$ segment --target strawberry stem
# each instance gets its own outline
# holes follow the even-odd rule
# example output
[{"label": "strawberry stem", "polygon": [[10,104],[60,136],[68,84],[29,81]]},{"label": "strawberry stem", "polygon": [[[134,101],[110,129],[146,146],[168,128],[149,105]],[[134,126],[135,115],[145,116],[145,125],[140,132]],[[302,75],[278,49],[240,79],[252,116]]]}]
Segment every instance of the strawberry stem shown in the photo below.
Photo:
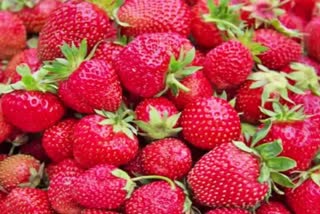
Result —
[{"label": "strawberry stem", "polygon": [[174,190],[176,187],[175,183],[170,179],[166,177],[157,175],[149,175],[145,176],[142,176],[130,179],[135,182],[136,181],[145,180],[154,179],[163,180],[169,183],[172,189]]}]

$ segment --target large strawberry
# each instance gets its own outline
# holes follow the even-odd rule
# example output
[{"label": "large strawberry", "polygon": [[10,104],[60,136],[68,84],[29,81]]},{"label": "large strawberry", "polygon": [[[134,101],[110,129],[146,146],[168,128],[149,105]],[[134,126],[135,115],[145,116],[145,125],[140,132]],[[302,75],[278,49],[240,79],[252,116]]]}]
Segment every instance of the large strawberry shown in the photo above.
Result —
[{"label": "large strawberry", "polygon": [[0,11],[0,60],[10,59],[13,56],[22,50],[26,45],[26,41],[27,37],[26,33],[26,29],[21,20],[15,15],[9,12],[5,11]]},{"label": "large strawberry", "polygon": [[59,162],[65,159],[74,157],[73,156],[73,149],[72,151],[73,145],[73,129],[77,122],[75,119],[66,119],[51,127],[44,132],[42,139],[42,144],[44,149],[46,153],[50,158],[52,160],[55,162]]},{"label": "large strawberry", "polygon": [[165,1],[157,0],[128,0],[121,6],[117,14],[120,21],[125,24],[122,31],[125,35],[135,37],[142,34],[149,33],[168,32],[172,32],[180,34],[184,36],[188,36],[190,31],[191,17],[191,13],[186,3],[182,0],[169,0]]},{"label": "large strawberry", "polygon": [[319,40],[320,36],[320,19],[318,16],[311,21],[309,23],[306,27],[305,30],[305,37],[304,39],[306,48],[309,56],[320,62],[320,44]]},{"label": "large strawberry", "polygon": [[249,214],[249,211],[243,209],[235,208],[217,208],[219,209],[215,209],[208,212],[205,214]]},{"label": "large strawberry", "polygon": [[88,43],[88,48],[92,49],[97,42],[114,35],[114,30],[107,15],[103,10],[92,4],[85,1],[72,0],[63,4],[52,13],[40,32],[39,43],[39,58],[42,60],[52,60],[63,55],[62,54],[59,48],[65,42],[69,44],[73,42],[78,46],[83,39],[87,39]]},{"label": "large strawberry", "polygon": [[180,121],[184,138],[189,142],[195,146],[199,148],[206,149],[211,149],[217,146],[217,145],[239,139],[240,135],[240,121],[239,117],[237,113],[230,104],[226,101],[219,98],[212,97],[208,98],[200,98],[189,104],[185,107],[182,113]]},{"label": "large strawberry", "polygon": [[138,151],[138,140],[134,133],[134,128],[129,124],[131,116],[130,115],[130,111],[121,107],[118,112],[114,113],[102,111],[97,111],[100,115],[90,115],[83,118],[78,122],[74,129],[73,138],[74,138],[73,153],[75,160],[82,166],[87,168],[92,167],[98,164],[110,164],[118,166],[127,163],[135,157]]},{"label": "large strawberry", "polygon": [[278,214],[290,214],[290,212],[285,206],[285,205],[279,202],[275,201],[271,201],[263,204],[262,206],[257,209],[256,213],[259,214],[273,214],[271,213]]},{"label": "large strawberry", "polygon": [[193,60],[195,56],[195,52],[191,44],[188,40],[177,34],[173,33],[154,33],[141,35],[136,38],[123,49],[116,62],[116,68],[123,86],[131,93],[144,97],[152,97],[156,95],[162,94],[170,88],[176,92],[178,89],[189,90],[178,81],[200,69],[199,67],[193,66],[188,66]]}]

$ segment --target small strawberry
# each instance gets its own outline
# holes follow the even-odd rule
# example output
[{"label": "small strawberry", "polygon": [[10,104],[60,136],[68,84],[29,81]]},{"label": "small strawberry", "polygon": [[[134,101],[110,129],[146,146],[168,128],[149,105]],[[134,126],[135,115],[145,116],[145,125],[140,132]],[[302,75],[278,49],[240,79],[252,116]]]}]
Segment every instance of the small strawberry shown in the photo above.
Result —
[{"label": "small strawberry", "polygon": [[26,34],[26,29],[21,20],[15,15],[9,12],[5,11],[0,11],[0,60],[4,60],[9,59],[13,56],[18,53],[23,49],[25,48],[26,44],[27,35]]},{"label": "small strawberry", "polygon": [[230,142],[232,140],[237,140],[240,136],[240,121],[239,117],[237,113],[227,101],[219,98],[211,97],[209,98],[203,98],[196,100],[185,107],[183,111],[180,119],[181,127],[183,128],[182,133],[185,139],[196,147],[204,149],[211,149],[222,143]]},{"label": "small strawberry", "polygon": [[205,214],[247,214],[251,213],[249,211],[237,208],[218,208],[220,209],[215,209],[208,212]]},{"label": "small strawberry", "polygon": [[16,188],[10,192],[3,202],[0,207],[1,208],[1,212],[7,214],[28,213],[32,213],[51,214],[52,212],[48,199],[47,194],[44,190],[37,189],[31,188]]},{"label": "small strawberry", "polygon": [[[32,156],[41,162],[48,162],[49,160],[49,158],[46,153],[43,147],[40,139],[33,139],[33,140],[27,143],[23,144],[20,148],[20,153],[23,154],[31,155]],[[15,142],[16,141],[12,142],[15,143]]]},{"label": "small strawberry", "polygon": [[313,20],[309,22],[305,29],[305,36],[304,40],[307,52],[309,56],[320,62],[320,44],[319,40],[320,36],[320,18],[318,17],[317,17],[313,19]]},{"label": "small strawberry", "polygon": [[60,174],[64,174],[64,172],[68,172],[69,175],[71,175],[71,171],[76,177],[79,173],[82,173],[83,171],[80,166],[75,160],[71,159],[66,159],[58,163],[50,163],[46,168],[46,172],[49,178],[49,180],[53,177]]},{"label": "small strawberry", "polygon": [[141,159],[141,163],[144,173],[148,175],[158,175],[167,177],[171,179],[180,179],[190,171],[192,163],[191,151],[183,142],[177,139],[171,138],[168,138],[156,141],[155,141],[148,145],[142,150]]},{"label": "small strawberry", "polygon": [[142,160],[141,162],[142,157],[142,153],[143,152],[139,151],[135,158],[125,165],[124,164],[123,169],[130,175],[135,175],[139,174],[143,175],[144,174],[142,164]]},{"label": "small strawberry", "polygon": [[275,201],[270,201],[265,203],[260,207],[257,209],[256,213],[259,214],[291,214],[291,213],[282,203]]},{"label": "small strawberry", "polygon": [[58,48],[65,42],[69,44],[74,43],[78,46],[84,38],[88,40],[88,48],[91,50],[98,41],[108,38],[114,35],[114,30],[107,15],[104,11],[93,4],[83,1],[72,0],[62,4],[52,13],[40,32],[38,53],[41,60],[52,60],[62,56],[61,50]]},{"label": "small strawberry", "polygon": [[181,128],[178,128],[178,120],[180,116],[177,109],[172,102],[165,98],[161,97],[157,98],[152,98],[146,99],[139,103],[135,110],[136,118],[137,121],[135,122],[142,131],[141,135],[144,135],[149,138],[154,139],[162,139],[166,137],[174,136],[181,131]]},{"label": "small strawberry", "polygon": [[40,162],[31,156],[19,154],[17,155],[10,156],[0,162],[0,185],[8,192],[22,184],[28,184],[33,187],[37,186],[40,182],[42,170],[40,166]]},{"label": "small strawberry", "polygon": [[86,210],[82,210],[80,214],[120,214],[120,213],[112,211],[108,211],[99,209],[84,209]]},{"label": "small strawberry", "polygon": [[184,36],[188,36],[190,31],[191,17],[191,13],[186,3],[182,0],[169,0],[165,1],[157,0],[130,0],[125,2],[120,8],[117,15],[121,23],[125,23],[122,29],[122,31],[125,35],[133,37],[147,33],[170,32],[176,33],[180,34]]},{"label": "small strawberry", "polygon": [[46,130],[45,131],[42,138],[42,144],[44,149],[46,153],[50,158],[52,160],[55,162],[59,162],[65,159],[73,157],[72,150],[74,140],[73,138],[73,134],[74,126],[76,125],[77,121],[78,120],[72,119],[66,119],[53,126]]}]

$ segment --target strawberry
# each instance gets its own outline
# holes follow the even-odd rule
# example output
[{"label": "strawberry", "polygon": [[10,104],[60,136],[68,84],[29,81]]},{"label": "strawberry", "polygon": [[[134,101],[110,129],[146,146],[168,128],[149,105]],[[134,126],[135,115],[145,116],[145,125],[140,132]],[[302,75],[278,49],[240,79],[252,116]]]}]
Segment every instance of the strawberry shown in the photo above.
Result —
[{"label": "strawberry", "polygon": [[136,38],[125,47],[116,61],[116,69],[124,87],[131,93],[145,98],[163,94],[170,88],[176,93],[179,89],[188,90],[178,81],[200,69],[198,66],[188,66],[193,60],[195,56],[195,52],[188,40],[177,34],[171,33],[156,33],[141,35]]},{"label": "strawberry", "polygon": [[202,98],[194,101],[186,106],[182,112],[181,119],[180,118],[181,127],[183,128],[182,133],[185,139],[196,147],[204,149],[211,149],[222,143],[230,142],[232,140],[237,140],[240,135],[240,120],[237,112],[233,109],[231,105],[224,100],[219,98],[211,97],[209,98]]},{"label": "strawberry", "polygon": [[119,44],[115,42],[107,41],[103,41],[103,42],[99,44],[96,50],[92,59],[96,59],[103,60],[108,63],[113,62],[110,64],[114,64],[115,61],[122,50],[123,50],[124,46]]},{"label": "strawberry", "polygon": [[123,167],[125,171],[131,175],[144,174],[142,164],[142,153],[143,152],[139,151],[135,158],[125,165]]},{"label": "strawberry", "polygon": [[182,130],[181,128],[177,128],[180,115],[178,111],[172,102],[165,98],[160,97],[158,98],[152,98],[146,99],[139,103],[135,110],[136,118],[137,119],[136,123],[143,132],[142,134],[152,139],[163,139],[163,138],[175,135]]},{"label": "strawberry", "polygon": [[59,162],[65,159],[73,157],[72,152],[73,152],[72,148],[74,139],[73,138],[73,134],[74,126],[76,125],[77,121],[78,120],[72,119],[66,119],[53,126],[46,130],[45,131],[42,138],[42,144],[45,151],[50,158],[52,160],[55,162]]},{"label": "strawberry", "polygon": [[49,160],[49,158],[46,153],[41,143],[41,140],[39,139],[33,139],[33,140],[27,143],[22,145],[20,148],[20,153],[23,154],[31,155],[32,156],[41,162],[48,162]]},{"label": "strawberry", "polygon": [[74,42],[78,47],[82,40],[86,38],[88,42],[88,48],[91,50],[98,41],[108,38],[114,35],[114,30],[113,30],[109,19],[107,15],[104,11],[93,4],[83,1],[72,0],[63,4],[52,13],[40,32],[38,53],[41,60],[52,60],[62,56],[61,50],[58,48],[65,42],[69,43]]},{"label": "strawberry", "polygon": [[261,61],[263,65],[271,69],[280,69],[285,66],[292,62],[297,60],[301,55],[302,51],[301,47],[298,43],[291,39],[273,30],[269,29],[260,29],[255,31],[254,40],[255,41],[268,48],[269,49],[258,56]]},{"label": "strawberry", "polygon": [[87,168],[92,167],[98,164],[110,164],[118,166],[128,163],[131,160],[137,155],[139,145],[137,137],[133,133],[132,127],[129,123],[130,118],[132,119],[130,115],[130,111],[126,110],[122,107],[118,112],[114,114],[109,112],[101,111],[97,111],[99,115],[91,115],[83,117],[75,126],[73,135],[74,139],[73,150],[73,154],[76,161],[82,166]]},{"label": "strawberry", "polygon": [[39,189],[29,188],[16,188],[10,192],[1,205],[1,212],[6,214],[27,213],[32,213],[51,214],[52,212],[48,199],[47,194],[45,191]]},{"label": "strawberry", "polygon": [[122,31],[125,35],[133,37],[147,33],[172,32],[180,34],[184,36],[188,36],[190,31],[191,17],[191,13],[186,3],[182,0],[170,0],[166,1],[156,0],[129,0],[124,3],[120,8],[117,15],[121,23],[125,23],[124,28],[123,26]]},{"label": "strawberry", "polygon": [[[5,121],[1,105],[0,106],[0,143],[3,143],[14,131],[14,127],[12,125]],[[0,100],[0,104],[2,101],[3,100]]]},{"label": "strawberry", "polygon": [[275,201],[272,201],[265,203],[260,207],[257,209],[256,213],[259,214],[290,214],[290,212],[282,203]]},{"label": "strawberry", "polygon": [[9,192],[13,189],[17,187],[21,184],[29,182],[31,186],[36,186],[40,183],[39,176],[37,172],[41,173],[40,164],[38,160],[29,155],[17,154],[19,155],[10,156],[0,162],[0,184],[3,188]]},{"label": "strawberry", "polygon": [[290,12],[284,14],[279,17],[279,20],[286,28],[299,31],[299,32],[303,32],[304,30],[305,23],[304,20],[294,14]]},{"label": "strawberry", "polygon": [[75,160],[71,159],[66,159],[58,163],[51,163],[46,167],[46,171],[49,178],[50,179],[55,176],[60,174],[64,174],[64,172],[68,172],[69,175],[71,175],[71,171],[75,176],[78,175],[80,173],[84,172],[83,171],[79,165]]},{"label": "strawberry", "polygon": [[118,77],[112,65],[102,60],[85,58],[87,54],[87,41],[83,40],[78,48],[73,44],[70,46],[65,44],[60,48],[66,59],[58,58],[49,65],[44,68],[52,72],[52,73],[50,78],[55,81],[63,81],[62,86],[61,83],[58,92],[60,97],[66,105],[81,113],[94,113],[94,109],[103,109],[109,111],[116,111],[120,106],[122,98],[122,91]]},{"label": "strawberry", "polygon": [[179,179],[188,173],[191,168],[192,162],[191,152],[189,148],[181,141],[177,139],[171,138],[167,138],[161,140],[155,141],[147,146],[142,150],[141,159],[141,163],[143,168],[143,172],[148,175],[159,175],[167,177],[171,179]]},{"label": "strawberry", "polygon": [[212,96],[213,94],[213,90],[210,83],[202,71],[197,71],[191,75],[186,77],[182,79],[181,84],[188,88],[189,90],[190,91],[186,91],[180,90],[175,96],[170,90],[168,94],[169,99],[173,102],[178,109],[183,110],[185,106],[189,103],[190,103],[199,98],[208,98]]},{"label": "strawberry", "polygon": [[320,36],[320,19],[318,16],[308,23],[308,24],[305,29],[305,35],[304,39],[306,48],[307,51],[309,56],[320,62],[320,44],[319,40]]},{"label": "strawberry", "polygon": [[145,214],[153,213],[162,214],[179,214],[184,213],[184,209],[185,197],[183,190],[179,187],[175,185],[171,186],[168,182],[162,181],[157,181],[145,185],[135,190],[129,200],[126,201],[125,206],[125,213],[128,214],[136,214],[134,213]]},{"label": "strawberry", "polygon": [[26,29],[21,20],[15,15],[9,12],[4,11],[0,11],[0,45],[0,60],[4,60],[9,59],[13,56],[21,51],[26,45],[26,41],[27,37],[26,33]]},{"label": "strawberry", "polygon": [[35,49],[27,49],[17,54],[12,58],[8,64],[8,65],[4,72],[4,78],[3,83],[9,83],[7,82],[13,83],[17,82],[21,80],[21,76],[18,74],[16,70],[19,65],[24,63],[30,67],[31,71],[31,72],[35,72],[40,68],[41,64],[41,63],[37,56],[37,50]]},{"label": "strawberry", "polygon": [[294,0],[294,6],[292,9],[293,13],[300,17],[307,22],[311,19],[312,15],[313,8],[317,5],[316,4],[317,0]]},{"label": "strawberry", "polygon": [[249,211],[237,208],[218,208],[220,209],[215,209],[208,212],[205,214],[247,214],[251,213]]},{"label": "strawberry", "polygon": [[120,214],[117,212],[111,211],[107,211],[99,209],[84,209],[86,210],[82,210],[80,214]]},{"label": "strawberry", "polygon": [[116,209],[120,207],[124,202],[126,198],[127,192],[125,189],[125,186],[127,182],[125,179],[114,176],[112,173],[117,168],[111,165],[99,165],[89,169],[77,178],[73,183],[72,195],[73,199],[81,205],[87,208],[108,209]]}]

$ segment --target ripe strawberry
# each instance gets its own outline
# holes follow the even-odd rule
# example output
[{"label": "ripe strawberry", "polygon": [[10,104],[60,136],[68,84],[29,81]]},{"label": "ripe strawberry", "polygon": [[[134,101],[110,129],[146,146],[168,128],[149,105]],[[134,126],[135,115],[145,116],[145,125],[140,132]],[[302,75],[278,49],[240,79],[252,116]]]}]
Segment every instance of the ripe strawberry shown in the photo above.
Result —
[{"label": "ripe strawberry", "polygon": [[[12,125],[5,121],[1,105],[0,106],[0,143],[3,143],[14,131],[14,127]],[[2,101],[3,100],[0,100],[0,104]]]},{"label": "ripe strawberry", "polygon": [[279,33],[274,30],[268,29],[260,29],[255,31],[254,40],[259,43],[268,48],[269,49],[258,56],[261,61],[263,65],[271,69],[280,69],[285,66],[292,62],[297,60],[301,56],[302,52],[301,46],[293,40]]},{"label": "ripe strawberry", "polygon": [[120,207],[124,202],[126,198],[127,192],[125,189],[125,186],[127,182],[125,179],[114,176],[112,173],[117,168],[111,165],[98,165],[86,171],[76,179],[73,183],[73,188],[72,195],[73,199],[81,205],[87,208],[108,209],[116,209]]},{"label": "ripe strawberry", "polygon": [[78,47],[82,40],[86,38],[88,42],[88,48],[91,50],[98,41],[108,38],[114,35],[114,31],[112,28],[109,18],[104,11],[93,4],[83,1],[72,0],[63,4],[52,13],[40,32],[38,53],[41,60],[51,60],[63,56],[59,48],[66,41],[69,45],[73,41]]},{"label": "ripe strawberry", "polygon": [[51,178],[60,174],[65,174],[63,173],[68,172],[69,175],[71,175],[71,172],[76,176],[80,173],[84,172],[83,171],[75,160],[71,159],[66,159],[58,163],[51,163],[46,167],[46,171],[50,181],[51,179]]},{"label": "ripe strawberry", "polygon": [[180,179],[190,171],[192,164],[191,150],[181,141],[177,139],[171,138],[166,138],[161,140],[156,141],[148,145],[142,150],[141,159],[141,163],[143,168],[143,172],[148,175],[159,175],[167,177],[171,179]]},{"label": "ripe strawberry", "polygon": [[313,10],[316,5],[317,0],[294,0],[294,6],[292,9],[293,13],[300,17],[307,22],[311,19]]},{"label": "ripe strawberry", "polygon": [[[23,154],[31,155],[32,156],[41,162],[48,162],[49,160],[49,158],[46,153],[41,143],[41,140],[39,139],[35,139],[31,141],[22,145],[20,148],[20,153]],[[12,142],[15,143],[15,142],[16,141]]]},{"label": "ripe strawberry", "polygon": [[3,188],[9,192],[13,189],[20,185],[20,184],[30,182],[30,186],[35,186],[39,184],[40,182],[37,173],[40,169],[40,165],[39,161],[34,158],[33,157],[28,155],[18,154],[19,155],[15,155],[7,157],[7,158],[0,162],[0,184]]},{"label": "ripe strawberry", "polygon": [[181,128],[177,128],[180,115],[178,111],[172,102],[165,98],[160,97],[158,98],[152,98],[146,99],[139,103],[135,110],[136,118],[137,119],[136,123],[142,131],[142,135],[144,135],[148,138],[155,139],[162,139],[166,137],[174,136],[181,131]]},{"label": "ripe strawberry", "polygon": [[224,100],[219,98],[212,97],[208,98],[202,98],[195,101],[187,105],[184,109],[180,121],[182,129],[183,128],[182,132],[185,139],[196,147],[204,149],[211,149],[222,143],[230,142],[232,140],[237,140],[240,136],[240,120],[237,112],[233,109],[231,105]]},{"label": "ripe strawberry", "polygon": [[125,213],[128,214],[136,214],[134,213],[145,214],[153,213],[162,214],[179,214],[184,213],[184,209],[185,197],[183,190],[178,186],[172,187],[168,182],[164,181],[157,181],[145,185],[135,190],[129,200],[126,201],[125,206]]},{"label": "ripe strawberry", "polygon": [[24,63],[30,67],[31,71],[31,72],[35,72],[40,68],[41,64],[41,63],[37,56],[37,50],[35,49],[27,49],[15,55],[10,61],[4,72],[4,79],[2,82],[6,83],[11,82],[9,83],[14,83],[21,80],[21,76],[17,73],[17,70],[16,70],[19,65]]},{"label": "ripe strawberry", "polygon": [[115,61],[122,50],[123,50],[124,46],[110,41],[103,41],[105,42],[100,43],[97,48],[92,59],[96,59],[103,60],[108,63],[114,64]]},{"label": "ripe strawberry", "polygon": [[183,110],[185,106],[189,103],[190,103],[199,98],[208,98],[212,96],[213,95],[213,91],[212,87],[210,83],[202,71],[197,71],[191,75],[186,77],[182,79],[181,84],[182,84],[190,90],[186,91],[180,90],[175,96],[170,90],[168,94],[169,99],[173,102],[178,109]]},{"label": "ripe strawberry", "polygon": [[99,209],[84,209],[86,210],[82,210],[80,214],[120,214],[117,212],[111,211],[107,211]]},{"label": "ripe strawberry", "polygon": [[309,56],[320,62],[320,44],[319,40],[320,36],[320,19],[318,16],[308,23],[308,24],[305,29],[305,35],[304,39],[306,48],[307,51]]},{"label": "ripe strawberry", "polygon": [[141,151],[139,151],[135,158],[125,165],[124,164],[123,168],[129,175],[133,175],[142,174],[140,175],[146,174],[143,171],[142,163],[141,158],[142,160],[142,155]]},{"label": "ripe strawberry", "polygon": [[304,20],[294,14],[290,12],[284,14],[279,17],[279,21],[286,27],[289,29],[296,30],[300,32],[302,32],[304,31],[304,27],[306,23],[305,24]]},{"label": "ripe strawberry", "polygon": [[250,50],[238,41],[232,40],[225,42],[220,45],[212,50],[206,55],[206,59],[204,67],[204,71],[206,75],[211,82],[216,88],[221,89],[234,88],[238,86],[246,80],[254,66],[253,56],[250,52]]},{"label": "ripe strawberry", "polygon": [[72,150],[74,140],[73,138],[73,134],[74,126],[76,125],[77,121],[78,120],[72,119],[66,119],[51,127],[44,132],[42,139],[42,144],[45,151],[50,158],[52,160],[55,162],[59,162],[65,159],[73,157]]},{"label": "ripe strawberry", "polygon": [[251,213],[249,211],[237,208],[217,208],[219,209],[215,209],[208,212],[205,214],[247,214]]},{"label": "ripe strawberry", "polygon": [[125,47],[121,53],[121,55],[116,62],[116,68],[123,86],[131,93],[146,98],[165,93],[170,88],[175,91],[179,89],[188,90],[178,81],[199,69],[199,67],[193,66],[188,66],[193,60],[195,56],[195,52],[190,42],[186,39],[177,34],[171,33],[156,33],[152,34],[145,34],[137,37]]},{"label": "ripe strawberry", "polygon": [[182,0],[170,0],[166,1],[156,0],[129,0],[124,3],[120,8],[117,15],[119,19],[122,23],[126,23],[122,29],[122,31],[125,35],[135,37],[147,33],[172,32],[180,34],[184,36],[188,36],[190,31],[191,17],[191,13],[186,3]]},{"label": "ripe strawberry", "polygon": [[272,201],[265,203],[260,207],[257,209],[256,213],[259,214],[288,214],[292,213],[281,203],[276,201]]},{"label": "ripe strawberry", "polygon": [[32,213],[51,214],[52,212],[48,199],[47,194],[45,191],[39,189],[29,188],[16,188],[10,192],[1,205],[1,212],[6,214],[27,213]]},{"label": "ripe strawberry", "polygon": [[22,50],[26,45],[26,38],[27,38],[25,26],[24,26],[22,21],[15,15],[9,12],[4,11],[0,11],[0,60],[4,60],[9,59],[16,54]]},{"label": "ripe strawberry", "polygon": [[126,164],[136,156],[138,151],[138,139],[132,132],[131,128],[133,128],[124,117],[128,117],[126,110],[121,108],[118,112],[114,114],[106,112],[98,112],[100,115],[90,115],[83,118],[78,122],[74,129],[73,138],[74,136],[73,154],[76,161],[82,166],[86,168],[92,167],[98,164],[110,164],[118,166]]}]

